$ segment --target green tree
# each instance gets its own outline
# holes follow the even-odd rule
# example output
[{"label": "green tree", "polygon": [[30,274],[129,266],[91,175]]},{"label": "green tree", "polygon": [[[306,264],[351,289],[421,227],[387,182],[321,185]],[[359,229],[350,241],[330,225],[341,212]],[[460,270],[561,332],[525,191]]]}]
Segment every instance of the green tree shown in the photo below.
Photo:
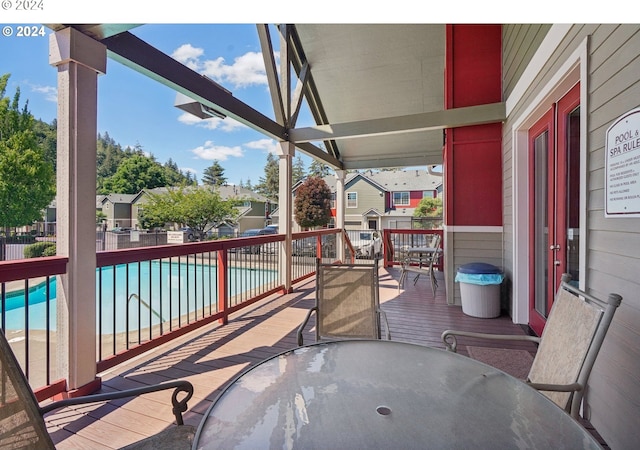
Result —
[{"label": "green tree", "polygon": [[138,154],[134,154],[123,161],[119,166],[115,174],[111,177],[105,179],[100,193],[106,194],[111,193],[134,194],[139,192],[143,189],[151,189],[157,187],[162,187],[166,185],[165,171],[161,165],[152,159],[143,155]]},{"label": "green tree", "polygon": [[34,118],[28,110],[28,101],[20,110],[20,91],[18,87],[12,101],[5,94],[10,74],[0,76],[0,225],[6,229],[30,224],[42,218],[42,212],[55,196],[55,177],[52,165],[46,161],[43,149],[39,146],[34,130]]},{"label": "green tree", "polygon": [[301,156],[299,154],[293,163],[292,172],[292,182],[294,185],[300,181],[302,181],[306,176],[304,163]]},{"label": "green tree", "polygon": [[419,203],[414,211],[413,216],[416,217],[442,217],[443,210],[442,199],[440,198],[424,197]]},{"label": "green tree", "polygon": [[224,185],[227,181],[227,177],[224,177],[224,169],[217,160],[214,160],[213,164],[204,170],[202,180],[203,184],[208,185],[219,186]]},{"label": "green tree", "polygon": [[196,235],[202,238],[208,230],[225,220],[236,220],[238,213],[237,207],[241,204],[241,199],[222,199],[218,191],[214,188],[204,188],[191,189],[181,188],[171,189],[165,193],[155,194],[149,194],[149,199],[145,201],[141,215],[141,223],[144,228],[151,228],[155,226],[162,226],[166,223],[177,223],[192,228]]},{"label": "green tree", "polygon": [[443,207],[441,198],[424,197],[420,202],[414,211],[412,222],[412,229],[434,229],[442,227],[442,223]]},{"label": "green tree", "polygon": [[122,147],[111,138],[108,133],[104,133],[104,135],[98,134],[97,141],[97,162],[96,166],[97,174],[97,191],[106,194],[111,193],[104,186],[105,181],[111,177],[114,176],[120,164],[126,157],[126,155]]},{"label": "green tree", "polygon": [[192,178],[189,172],[186,173],[179,169],[178,165],[170,158],[163,166],[165,173],[166,186],[174,186],[193,185],[197,184],[195,179]]},{"label": "green tree", "polygon": [[270,153],[267,156],[267,161],[264,170],[265,176],[260,178],[258,184],[254,186],[255,191],[270,199],[277,201],[279,192],[279,166],[278,159],[274,154]]},{"label": "green tree", "polygon": [[319,160],[314,159],[311,163],[309,167],[308,175],[315,177],[324,177],[330,174],[332,170],[328,165],[324,163]]},{"label": "green tree", "polygon": [[331,193],[330,189],[324,180],[319,177],[309,177],[298,187],[294,201],[294,208],[295,220],[301,227],[306,228],[328,225],[331,215]]},{"label": "green tree", "polygon": [[50,164],[55,172],[57,168],[57,121],[55,118],[50,125],[38,119],[34,121],[34,131],[38,144],[42,148],[45,160],[49,164]]}]

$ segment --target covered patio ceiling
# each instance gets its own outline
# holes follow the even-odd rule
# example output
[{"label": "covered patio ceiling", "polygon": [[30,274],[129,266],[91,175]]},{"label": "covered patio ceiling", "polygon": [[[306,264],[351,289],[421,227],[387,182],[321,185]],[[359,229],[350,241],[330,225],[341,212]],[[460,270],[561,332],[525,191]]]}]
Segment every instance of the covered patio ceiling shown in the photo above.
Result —
[{"label": "covered patio ceiling", "polygon": [[[314,127],[296,128],[293,120],[288,123],[287,114],[275,114],[276,119],[268,117],[242,102],[216,83],[192,70],[128,32],[138,24],[103,24],[81,25],[47,24],[54,32],[70,26],[106,45],[110,57],[276,140],[293,142],[299,150],[336,168],[347,169],[360,169],[442,164],[443,129],[501,121],[505,118],[504,102],[445,110],[445,43],[446,25],[439,24],[298,24],[280,27],[289,36],[281,44],[281,54],[286,46],[298,79],[287,83],[283,76],[275,83],[276,70],[267,63],[267,73],[272,79],[271,89],[274,102],[287,96],[274,95],[274,90],[282,92],[291,85],[291,104],[297,101],[296,92],[302,92],[316,123]],[[265,26],[257,26],[262,46],[268,50],[273,38]]]}]

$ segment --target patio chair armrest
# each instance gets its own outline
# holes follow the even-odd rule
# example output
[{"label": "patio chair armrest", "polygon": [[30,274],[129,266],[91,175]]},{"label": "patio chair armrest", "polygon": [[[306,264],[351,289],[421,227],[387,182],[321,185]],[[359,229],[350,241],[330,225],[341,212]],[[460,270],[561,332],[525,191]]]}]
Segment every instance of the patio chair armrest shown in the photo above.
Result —
[{"label": "patio chair armrest", "polygon": [[[40,414],[44,416],[47,413],[66,406],[84,404],[137,396],[143,394],[170,389],[174,389],[172,396],[173,413],[176,418],[177,425],[184,425],[182,414],[187,410],[187,403],[193,395],[194,388],[192,384],[185,380],[173,380],[166,382],[127,390],[98,394],[76,397],[53,402],[43,406],[39,406]],[[181,399],[177,398],[181,392],[187,394]]]},{"label": "patio chair armrest", "polygon": [[540,391],[566,392],[574,392],[581,391],[584,387],[579,383],[575,383],[563,385],[556,384],[536,383],[531,382],[527,380],[527,384],[533,388]]},{"label": "patio chair armrest", "polygon": [[446,330],[442,333],[441,337],[448,351],[457,352],[457,340],[456,336],[463,336],[490,340],[511,341],[526,341],[538,343],[540,342],[540,338],[536,336],[520,335],[512,335],[490,334],[464,331],[450,330]]},{"label": "patio chair armrest", "polygon": [[386,314],[386,312],[379,308],[378,309],[377,311],[379,315],[383,320],[385,325],[385,336],[387,340],[391,340],[390,331],[388,322]]},{"label": "patio chair armrest", "polygon": [[302,335],[304,328],[307,324],[311,316],[314,312],[317,312],[317,307],[315,306],[308,311],[306,316],[304,320],[297,330],[297,340],[298,346],[302,346],[303,344],[303,335]]}]

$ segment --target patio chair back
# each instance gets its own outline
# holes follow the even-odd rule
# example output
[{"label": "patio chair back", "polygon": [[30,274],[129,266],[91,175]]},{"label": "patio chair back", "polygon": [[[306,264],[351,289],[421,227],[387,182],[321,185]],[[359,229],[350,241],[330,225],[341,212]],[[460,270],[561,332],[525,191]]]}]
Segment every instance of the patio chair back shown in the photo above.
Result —
[{"label": "patio chair back", "polygon": [[0,329],[0,449],[56,449],[48,433],[43,419],[40,413],[37,401],[6,339],[4,332]]},{"label": "patio chair back", "polygon": [[414,286],[417,282],[420,274],[424,273],[428,275],[431,283],[433,295],[435,295],[438,284],[435,274],[435,267],[438,263],[441,253],[439,250],[441,238],[441,234],[431,234],[427,244],[428,248],[437,249],[427,254],[409,252],[402,262],[402,268],[400,278],[398,284],[398,291],[402,288],[409,272],[417,274],[414,279]]},{"label": "patio chair back", "polygon": [[[528,381],[559,406],[576,414],[581,402],[585,386],[614,314],[622,299],[618,294],[610,294],[606,303],[578,289],[570,283],[570,277],[565,274],[556,295],[551,312],[544,328],[536,355],[528,376]],[[577,386],[575,390],[566,392],[545,390],[545,385]]]},{"label": "patio chair back", "polygon": [[31,449],[35,450],[56,449],[48,432],[43,416],[47,413],[66,406],[91,403],[136,396],[148,393],[173,389],[172,399],[173,411],[178,426],[172,427],[154,435],[122,448],[128,450],[159,450],[163,449],[180,450],[191,449],[196,427],[184,424],[182,413],[187,410],[187,403],[193,395],[193,386],[187,380],[175,380],[137,388],[100,394],[69,398],[49,403],[41,407],[38,402],[2,330],[0,330],[0,449],[4,450]]},{"label": "patio chair back", "polygon": [[356,338],[369,339],[381,339],[381,316],[384,320],[387,339],[390,339],[386,316],[379,306],[379,286],[377,261],[373,264],[321,264],[318,258],[316,266],[316,304],[309,312],[305,320],[298,330],[298,342],[301,346],[303,342],[302,332],[312,313],[316,312],[316,341],[326,340]]}]

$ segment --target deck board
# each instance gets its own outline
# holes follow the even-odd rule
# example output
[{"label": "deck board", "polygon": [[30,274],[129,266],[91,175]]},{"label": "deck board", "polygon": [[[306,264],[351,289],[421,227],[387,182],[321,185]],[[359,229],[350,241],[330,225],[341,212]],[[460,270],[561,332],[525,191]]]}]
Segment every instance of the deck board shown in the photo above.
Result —
[{"label": "deck board", "polygon": [[[297,286],[292,294],[273,296],[231,316],[228,325],[210,324],[155,349],[140,357],[122,364],[101,375],[105,390],[124,389],[176,378],[188,379],[194,386],[194,396],[184,417],[186,424],[197,426],[209,406],[227,383],[245,369],[267,358],[297,346],[296,330],[314,303],[314,279],[310,279]],[[117,448],[156,433],[173,424],[170,403],[170,391],[149,394],[137,399],[123,399],[106,404],[64,409],[47,415],[46,423],[58,450],[85,448],[108,449]],[[409,279],[402,290],[398,290],[399,269],[391,268],[380,271],[380,289],[381,307],[387,314],[392,340],[444,348],[439,335],[448,328],[496,333],[525,334],[523,327],[515,324],[506,316],[494,319],[484,319],[465,316],[459,306],[447,305],[442,279],[434,298],[429,280],[423,277],[415,284]],[[313,342],[314,334],[311,323],[305,328],[305,342]],[[518,343],[512,347],[536,352],[533,343]],[[466,354],[465,341],[460,341],[460,353]],[[499,343],[504,349],[509,344]]]}]

